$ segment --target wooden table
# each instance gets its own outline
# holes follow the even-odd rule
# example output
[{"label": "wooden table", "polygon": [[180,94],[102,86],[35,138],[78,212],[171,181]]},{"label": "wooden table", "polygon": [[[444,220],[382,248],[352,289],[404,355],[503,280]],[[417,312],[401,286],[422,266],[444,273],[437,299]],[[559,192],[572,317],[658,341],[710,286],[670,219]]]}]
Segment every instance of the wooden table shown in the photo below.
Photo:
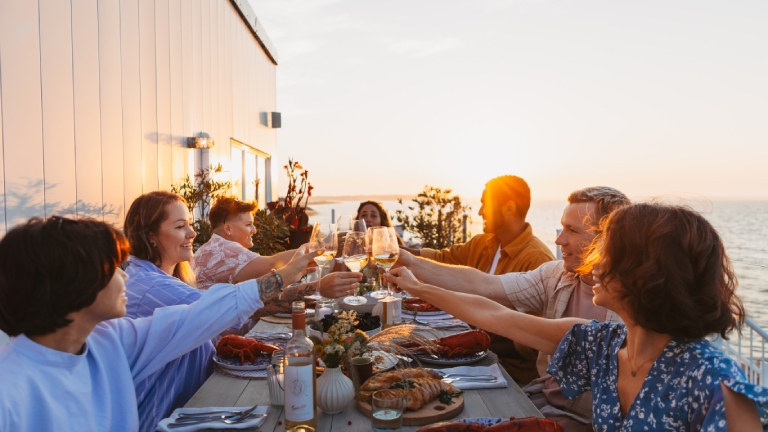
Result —
[{"label": "wooden table", "polygon": [[[215,372],[185,406],[190,407],[228,406],[251,406],[256,404],[270,406],[266,422],[257,430],[264,432],[269,431],[284,431],[283,416],[283,407],[271,406],[266,380],[262,379],[249,379],[231,378]],[[541,414],[509,375],[501,369],[508,384],[507,388],[499,389],[465,390],[465,406],[463,412],[456,418],[483,417],[506,418],[510,416],[521,417],[536,416],[542,418]],[[334,415],[326,415],[319,408],[318,432],[351,432],[371,430],[371,420],[358,411],[354,399],[342,413]],[[254,328],[259,331],[288,331],[290,325],[274,324],[261,321]],[[404,426],[402,431],[414,431],[421,426]]]}]

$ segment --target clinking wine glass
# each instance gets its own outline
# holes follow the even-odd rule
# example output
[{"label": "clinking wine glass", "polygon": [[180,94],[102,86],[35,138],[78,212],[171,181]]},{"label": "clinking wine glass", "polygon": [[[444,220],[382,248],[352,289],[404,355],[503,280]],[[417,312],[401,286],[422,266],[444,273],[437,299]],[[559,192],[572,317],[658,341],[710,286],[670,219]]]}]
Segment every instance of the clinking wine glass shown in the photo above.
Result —
[{"label": "clinking wine glass", "polygon": [[324,254],[313,257],[318,266],[317,271],[317,284],[315,294],[307,297],[315,300],[323,298],[320,294],[320,282],[324,266],[328,263],[333,261],[338,248],[338,243],[336,225],[327,223],[315,223],[310,239],[309,246],[309,252],[315,252],[325,248]]},{"label": "clinking wine glass", "polygon": [[[373,290],[370,294],[371,297],[379,299],[385,298],[388,294],[387,290],[380,281],[380,275],[377,271],[372,279]],[[366,232],[366,251],[369,258],[369,262],[376,266],[376,263],[373,258],[373,233],[375,229],[381,227],[369,227]]]},{"label": "clinking wine glass", "polygon": [[[365,233],[361,232],[352,232],[346,235],[343,251],[343,262],[352,272],[360,272],[367,264],[369,259],[366,252],[365,243]],[[354,295],[345,297],[344,302],[348,304],[357,305],[368,303],[366,297],[359,297],[359,289],[354,291]]]},{"label": "clinking wine glass", "polygon": [[[344,247],[344,239],[348,237],[346,235],[354,231],[354,217],[347,215],[341,215],[335,219],[336,229],[339,234],[339,246]],[[336,254],[336,259],[340,264],[342,261],[341,256],[343,251],[339,250],[339,253]]]},{"label": "clinking wine glass", "polygon": [[[372,250],[373,258],[377,265],[384,269],[387,275],[390,269],[395,263],[399,256],[399,246],[395,229],[392,227],[375,227],[372,232]],[[389,282],[387,282],[387,297],[392,296]]]}]

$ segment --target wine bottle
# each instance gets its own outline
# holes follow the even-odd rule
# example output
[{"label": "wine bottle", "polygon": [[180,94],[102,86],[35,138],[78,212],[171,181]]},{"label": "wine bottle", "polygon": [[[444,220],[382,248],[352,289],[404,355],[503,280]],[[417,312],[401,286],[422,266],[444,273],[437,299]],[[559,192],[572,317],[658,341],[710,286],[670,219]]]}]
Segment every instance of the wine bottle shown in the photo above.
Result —
[{"label": "wine bottle", "polygon": [[306,329],[306,314],[304,302],[294,302],[292,309],[292,319],[293,337],[289,340],[284,349],[285,357],[284,356],[285,424],[285,432],[315,432],[317,425],[316,390],[316,377],[315,360],[313,352],[313,343],[307,338]]}]

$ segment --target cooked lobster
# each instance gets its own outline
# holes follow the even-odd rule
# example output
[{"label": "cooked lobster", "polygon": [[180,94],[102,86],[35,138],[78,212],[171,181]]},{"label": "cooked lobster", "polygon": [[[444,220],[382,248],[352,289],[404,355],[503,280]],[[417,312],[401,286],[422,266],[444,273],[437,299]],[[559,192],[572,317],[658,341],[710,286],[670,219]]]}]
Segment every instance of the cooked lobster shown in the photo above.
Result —
[{"label": "cooked lobster", "polygon": [[440,309],[429,303],[419,298],[414,297],[403,299],[403,309],[421,312],[439,311]]},{"label": "cooked lobster", "polygon": [[431,425],[420,428],[415,432],[538,432],[564,432],[563,428],[553,420],[533,417],[519,418],[511,417],[509,420],[498,423],[492,426],[485,426],[479,423],[444,422]]},{"label": "cooked lobster", "polygon": [[[481,330],[470,330],[441,338],[433,341],[437,346],[437,351],[432,353],[438,355],[449,358],[465,355],[478,353],[489,348],[490,344],[490,338],[488,334]],[[414,354],[424,354],[430,351],[424,347],[415,347],[409,351]]]},{"label": "cooked lobster", "polygon": [[271,354],[275,351],[280,350],[280,347],[262,342],[252,338],[234,335],[227,335],[220,339],[216,346],[216,351],[219,356],[227,358],[239,358],[241,364],[254,361],[259,356],[263,353]]}]

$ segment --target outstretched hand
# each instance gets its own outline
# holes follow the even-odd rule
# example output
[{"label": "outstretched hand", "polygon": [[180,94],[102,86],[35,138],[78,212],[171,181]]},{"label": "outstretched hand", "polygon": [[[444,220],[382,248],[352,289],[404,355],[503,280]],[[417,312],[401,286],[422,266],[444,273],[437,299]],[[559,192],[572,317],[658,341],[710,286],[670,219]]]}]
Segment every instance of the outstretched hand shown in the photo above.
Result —
[{"label": "outstretched hand", "polygon": [[401,247],[399,253],[398,259],[394,265],[393,264],[393,268],[402,267],[411,267],[415,263],[415,259],[414,255],[407,250],[408,248]]},{"label": "outstretched hand", "polygon": [[392,289],[396,292],[408,291],[411,294],[415,296],[419,296],[419,294],[425,287],[413,274],[407,267],[400,267],[391,269],[384,277],[390,282]]},{"label": "outstretched hand", "polygon": [[322,277],[320,287],[320,295],[326,298],[337,298],[352,295],[359,289],[359,285],[362,278],[362,274],[358,272],[334,272]]},{"label": "outstretched hand", "polygon": [[307,244],[305,244],[298,248],[295,253],[290,262],[277,271],[283,279],[283,282],[286,286],[299,281],[303,276],[316,270],[316,264],[313,259],[315,257],[323,253],[324,249],[310,252]]}]

